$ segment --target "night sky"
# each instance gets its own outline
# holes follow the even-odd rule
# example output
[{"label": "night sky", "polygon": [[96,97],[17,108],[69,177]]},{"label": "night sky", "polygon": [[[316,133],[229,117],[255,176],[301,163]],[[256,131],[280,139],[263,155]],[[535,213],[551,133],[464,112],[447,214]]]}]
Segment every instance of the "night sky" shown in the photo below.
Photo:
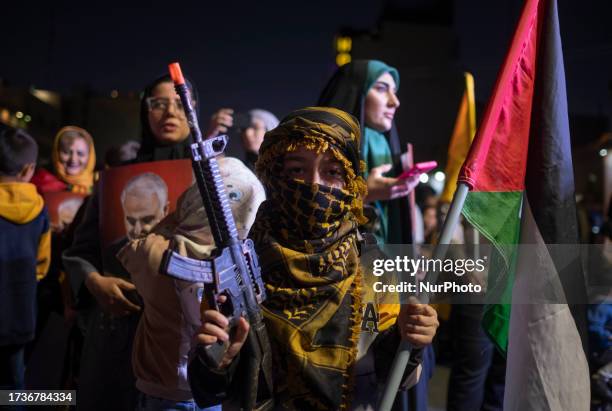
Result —
[{"label": "night sky", "polygon": [[[73,86],[86,84],[101,92],[109,92],[113,89],[139,91],[146,83],[165,71],[168,62],[179,59],[185,73],[195,79],[205,108],[228,105],[242,107],[261,106],[279,112],[307,104],[312,104],[334,65],[333,37],[340,24],[367,28],[376,22],[381,5],[371,1],[339,1],[330,6],[322,6],[330,2],[280,2],[276,5],[260,6],[258,2],[158,2],[148,8],[124,7],[109,8],[109,4],[122,4],[113,0],[98,6],[77,2],[56,5],[50,2],[32,9],[23,7],[10,13],[16,17],[7,24],[17,28],[1,35],[6,46],[0,53],[0,75],[13,83],[69,91]],[[174,8],[174,4],[184,5],[182,9]]]},{"label": "night sky", "polygon": [[[366,29],[375,27],[383,7],[384,1],[349,0],[258,2],[206,1],[154,2],[143,8],[112,0],[98,4],[83,1],[3,4],[0,32],[0,75],[8,84],[27,87],[31,86],[68,92],[77,87],[87,86],[104,95],[117,88],[120,92],[140,91],[146,83],[165,71],[168,62],[179,59],[186,73],[195,79],[203,104],[203,113],[208,114],[218,107],[229,106],[241,109],[260,107],[269,109],[281,116],[292,109],[314,103],[322,87],[334,69],[333,37],[340,27]],[[611,117],[612,111],[612,4],[609,0],[589,1],[559,0],[559,11],[565,55],[570,112]],[[453,28],[457,39],[457,66],[475,73],[477,100],[486,101],[512,34],[522,3],[516,0],[463,0],[454,2]],[[428,4],[425,0],[409,0],[404,3],[414,7]]]}]

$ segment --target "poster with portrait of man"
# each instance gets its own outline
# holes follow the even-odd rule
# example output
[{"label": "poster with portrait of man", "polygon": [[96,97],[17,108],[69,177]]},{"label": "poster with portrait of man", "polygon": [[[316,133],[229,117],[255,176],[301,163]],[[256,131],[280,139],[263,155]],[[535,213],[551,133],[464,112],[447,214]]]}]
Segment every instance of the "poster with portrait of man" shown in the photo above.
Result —
[{"label": "poster with portrait of man", "polygon": [[124,166],[108,169],[102,173],[100,184],[100,222],[101,242],[103,250],[103,263],[105,274],[129,279],[129,275],[117,260],[116,253],[131,240],[145,237],[165,216],[174,211],[178,198],[193,182],[191,160],[168,160]]},{"label": "poster with portrait of man", "polygon": [[48,192],[42,194],[43,198],[49,214],[50,223],[52,232],[57,233],[61,233],[69,227],[82,204],[86,196],[85,194],[69,192],[70,191],[60,191],[58,192]]}]

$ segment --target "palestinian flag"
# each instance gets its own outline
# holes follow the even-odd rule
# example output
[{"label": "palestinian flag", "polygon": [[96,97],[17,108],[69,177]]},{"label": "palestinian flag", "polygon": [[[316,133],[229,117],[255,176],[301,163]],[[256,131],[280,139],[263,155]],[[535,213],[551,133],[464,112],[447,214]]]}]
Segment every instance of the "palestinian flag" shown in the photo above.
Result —
[{"label": "palestinian flag", "polygon": [[[535,284],[545,284],[560,294],[571,292],[574,297],[584,291],[584,281],[579,263],[577,226],[575,206],[564,69],[555,0],[527,0],[503,66],[481,124],[458,180],[471,187],[462,212],[467,220],[492,242],[498,252],[499,258],[490,262],[489,283],[501,288],[499,293],[503,304],[488,306],[483,317],[484,328],[499,348],[509,354],[506,399],[509,409],[588,409],[588,369],[576,325],[566,304],[512,304],[512,326],[510,321],[511,303],[524,297]],[[549,244],[575,244],[576,255],[559,264],[552,253],[545,252]],[[537,259],[518,254],[515,244],[533,244],[539,254]],[[568,377],[572,377],[570,385],[565,383]]]},{"label": "palestinian flag", "polygon": [[511,290],[514,279],[515,245],[519,241],[520,215],[524,191],[534,87],[536,79],[536,57],[538,38],[537,0],[527,2],[479,129],[457,181],[467,183],[471,188],[463,208],[464,217],[498,249],[500,259],[490,261],[489,284],[504,288],[497,292],[498,300],[507,304],[486,306],[483,322],[485,330],[503,353],[507,352],[510,312]]}]

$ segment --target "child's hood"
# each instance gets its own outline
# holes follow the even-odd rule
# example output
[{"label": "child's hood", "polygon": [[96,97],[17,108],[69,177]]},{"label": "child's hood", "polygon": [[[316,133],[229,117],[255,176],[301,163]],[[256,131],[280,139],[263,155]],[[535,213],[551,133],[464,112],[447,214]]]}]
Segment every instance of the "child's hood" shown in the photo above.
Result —
[{"label": "child's hood", "polygon": [[13,182],[9,183],[0,183],[0,216],[14,223],[23,224],[30,222],[38,216],[44,207],[44,200],[38,193],[35,186],[30,183]]}]

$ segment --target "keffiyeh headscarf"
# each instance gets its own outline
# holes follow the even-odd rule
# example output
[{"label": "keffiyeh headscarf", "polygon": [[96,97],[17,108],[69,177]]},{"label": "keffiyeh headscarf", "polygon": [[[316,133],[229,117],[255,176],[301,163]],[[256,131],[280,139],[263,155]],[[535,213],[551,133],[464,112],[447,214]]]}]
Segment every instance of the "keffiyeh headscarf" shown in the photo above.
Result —
[{"label": "keffiyeh headscarf", "polygon": [[[361,274],[359,266],[357,227],[363,221],[362,202],[366,189],[359,158],[360,131],[358,122],[349,114],[333,108],[312,107],[293,112],[265,136],[255,169],[267,192],[267,199],[260,207],[251,235],[255,243],[266,287],[268,298],[263,305],[266,326],[271,340],[275,364],[276,398],[287,409],[313,410],[344,409],[348,407],[352,388],[351,371],[355,362],[361,319]],[[338,189],[289,178],[283,175],[283,155],[300,147],[304,147],[317,153],[330,152],[344,167],[346,175],[345,189]]]}]

